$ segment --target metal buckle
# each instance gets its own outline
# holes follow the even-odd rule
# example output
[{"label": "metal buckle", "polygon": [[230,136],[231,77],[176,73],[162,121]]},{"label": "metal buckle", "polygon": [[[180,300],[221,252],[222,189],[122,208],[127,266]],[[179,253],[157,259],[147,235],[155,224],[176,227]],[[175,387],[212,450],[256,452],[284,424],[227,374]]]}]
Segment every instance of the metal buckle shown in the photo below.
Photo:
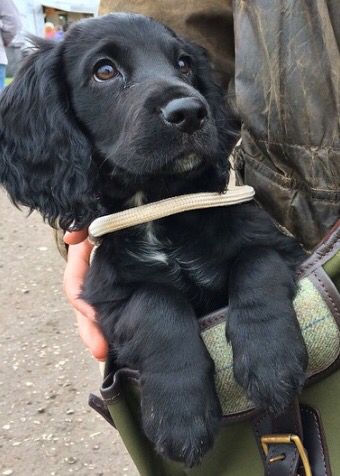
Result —
[{"label": "metal buckle", "polygon": [[[292,434],[280,434],[276,435],[265,435],[261,437],[261,443],[265,456],[267,456],[269,451],[269,445],[274,444],[294,444],[296,447],[302,463],[305,472],[305,476],[312,476],[311,468],[307,454],[307,453],[299,436]],[[273,462],[281,460],[285,457],[282,455],[280,456],[274,457],[269,460],[270,463],[275,463]]]}]

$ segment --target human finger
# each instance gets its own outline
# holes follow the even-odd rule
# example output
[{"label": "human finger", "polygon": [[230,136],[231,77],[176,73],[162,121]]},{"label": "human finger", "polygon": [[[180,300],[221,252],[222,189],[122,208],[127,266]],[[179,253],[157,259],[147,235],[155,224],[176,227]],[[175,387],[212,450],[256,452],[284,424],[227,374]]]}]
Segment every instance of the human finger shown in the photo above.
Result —
[{"label": "human finger", "polygon": [[85,276],[88,270],[90,254],[93,246],[86,240],[78,244],[69,246],[68,259],[64,274],[64,287],[65,293],[69,301],[74,308],[76,314],[80,336],[85,344],[90,350],[93,356],[99,360],[105,360],[108,349],[107,343],[97,323],[95,309],[85,301],[79,297],[81,293]]},{"label": "human finger", "polygon": [[66,232],[63,239],[66,244],[71,245],[77,244],[83,241],[87,238],[88,234],[88,233],[87,229],[79,230],[79,231]]},{"label": "human finger", "polygon": [[105,361],[107,357],[108,351],[108,346],[107,342],[100,329],[97,322],[94,320],[90,319],[77,310],[75,312],[77,320],[79,332],[81,338],[84,343],[89,349],[94,358],[100,361]]}]

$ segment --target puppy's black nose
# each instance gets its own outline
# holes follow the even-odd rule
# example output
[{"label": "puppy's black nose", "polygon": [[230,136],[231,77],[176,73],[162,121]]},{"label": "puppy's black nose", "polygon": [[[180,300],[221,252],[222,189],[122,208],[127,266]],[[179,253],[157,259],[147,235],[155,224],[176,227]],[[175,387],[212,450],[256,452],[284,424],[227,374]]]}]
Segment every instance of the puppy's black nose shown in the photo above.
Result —
[{"label": "puppy's black nose", "polygon": [[174,126],[183,132],[191,134],[202,127],[208,114],[205,104],[196,98],[190,97],[185,97],[172,100],[161,109],[161,116],[165,122]]}]

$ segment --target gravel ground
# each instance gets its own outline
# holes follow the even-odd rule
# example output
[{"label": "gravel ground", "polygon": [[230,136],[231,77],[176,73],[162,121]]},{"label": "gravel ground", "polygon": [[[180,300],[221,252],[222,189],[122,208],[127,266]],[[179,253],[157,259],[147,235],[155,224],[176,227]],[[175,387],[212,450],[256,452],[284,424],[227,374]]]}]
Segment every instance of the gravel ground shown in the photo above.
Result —
[{"label": "gravel ground", "polygon": [[64,264],[56,249],[50,229],[36,213],[28,218],[11,205],[4,193],[0,191],[0,208],[1,212],[0,233],[0,348],[2,363],[0,370],[0,475],[37,476],[65,476],[73,473],[84,476],[125,475],[134,476],[138,474],[116,432],[103,419],[86,405],[89,392],[97,392],[100,382],[98,366],[79,339],[72,312],[63,295],[61,282]]}]

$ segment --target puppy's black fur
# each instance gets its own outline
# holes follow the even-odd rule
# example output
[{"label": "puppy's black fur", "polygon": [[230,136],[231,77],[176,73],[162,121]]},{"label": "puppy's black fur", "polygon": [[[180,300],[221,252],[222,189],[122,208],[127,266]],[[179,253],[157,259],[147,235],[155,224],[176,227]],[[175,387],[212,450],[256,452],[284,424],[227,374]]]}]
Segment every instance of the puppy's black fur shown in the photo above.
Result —
[{"label": "puppy's black fur", "polygon": [[[3,93],[0,104],[0,178],[14,202],[39,210],[51,224],[58,220],[63,228],[87,226],[94,217],[143,203],[190,192],[223,191],[228,175],[227,157],[234,143],[230,115],[224,105],[223,91],[213,82],[207,58],[202,49],[181,39],[161,24],[139,15],[117,14],[81,22],[72,28],[61,44],[38,41],[37,51],[30,56],[14,81]],[[190,465],[197,463],[213,443],[221,413],[213,382],[213,364],[200,338],[197,317],[229,303],[229,316],[226,334],[233,347],[235,377],[258,407],[278,412],[285,408],[303,384],[307,359],[304,345],[292,304],[296,289],[293,271],[304,256],[296,242],[280,233],[265,212],[253,203],[238,206],[188,212],[106,236],[97,252],[85,284],[84,296],[96,309],[117,365],[133,367],[140,371],[142,421],[146,434],[160,453]]]}]

